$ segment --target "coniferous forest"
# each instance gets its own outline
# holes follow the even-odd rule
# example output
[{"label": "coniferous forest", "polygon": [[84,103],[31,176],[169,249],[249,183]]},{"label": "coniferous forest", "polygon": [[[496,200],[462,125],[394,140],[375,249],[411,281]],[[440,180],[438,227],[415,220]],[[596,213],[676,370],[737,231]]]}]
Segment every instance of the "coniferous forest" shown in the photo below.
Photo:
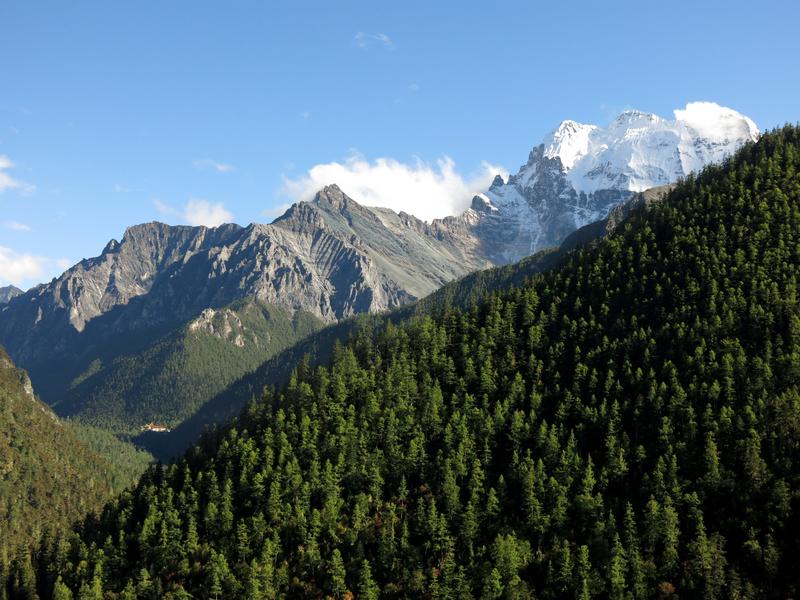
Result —
[{"label": "coniferous forest", "polygon": [[568,254],[560,266],[512,288],[495,291],[469,308],[443,306],[432,315],[363,331],[335,350],[329,365],[300,364],[286,387],[266,390],[231,426],[209,435],[174,464],[152,466],[137,484],[67,534],[47,537],[29,556],[8,559],[1,597],[50,599],[220,598],[576,598],[792,598],[800,591],[800,130],[787,127],[767,134],[726,161],[680,183],[661,203],[631,215],[612,236]]},{"label": "coniferous forest", "polygon": [[107,501],[137,480],[152,458],[149,454],[115,437],[109,432],[59,419],[49,408],[35,397],[27,374],[13,365],[4,350],[0,349],[0,578],[6,578],[9,560],[26,553],[41,537],[66,528],[89,511],[98,509]]}]

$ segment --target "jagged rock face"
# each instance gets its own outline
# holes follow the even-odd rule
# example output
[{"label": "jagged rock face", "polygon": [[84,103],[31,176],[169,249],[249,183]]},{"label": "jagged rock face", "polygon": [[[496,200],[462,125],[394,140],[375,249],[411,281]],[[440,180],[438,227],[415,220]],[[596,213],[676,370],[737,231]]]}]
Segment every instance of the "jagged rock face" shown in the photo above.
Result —
[{"label": "jagged rock face", "polygon": [[13,298],[25,292],[12,285],[8,285],[10,286],[0,287],[0,305],[6,304]]},{"label": "jagged rock face", "polygon": [[192,332],[200,331],[231,343],[240,348],[245,346],[248,340],[257,346],[261,345],[257,335],[249,333],[236,312],[227,308],[220,310],[207,308],[195,319],[189,322],[188,329]]},{"label": "jagged rock face", "polygon": [[117,336],[121,344],[134,344],[139,333],[164,331],[199,315],[204,309],[224,306],[242,297],[254,297],[268,304],[308,312],[329,323],[359,313],[381,311],[403,305],[434,290],[447,281],[491,264],[462,220],[452,219],[429,225],[411,216],[359,206],[334,185],[324,188],[312,202],[296,204],[271,225],[204,227],[171,227],[157,222],[129,227],[120,242],[111,240],[100,256],[82,261],[48,284],[38,286],[0,308],[0,339],[16,362],[29,369],[41,390],[45,365],[74,362],[79,353],[110,345]]},{"label": "jagged rock face", "polygon": [[589,196],[578,192],[571,186],[560,158],[545,156],[544,145],[533,149],[526,164],[517,175],[511,176],[507,183],[496,179],[489,191],[473,198],[472,209],[481,216],[475,222],[474,229],[484,245],[488,254],[496,264],[515,262],[542,249],[558,246],[567,235],[584,225],[602,218],[610,207],[625,200],[631,193],[626,190],[603,190]]},{"label": "jagged rock face", "polygon": [[671,183],[709,164],[721,161],[747,142],[758,139],[758,129],[751,120],[735,111],[710,103],[691,103],[683,110],[675,111],[676,120],[667,120],[653,114],[636,111],[624,111],[606,128],[565,121],[531,152],[528,161],[506,182],[498,177],[487,192],[476,197],[467,216],[484,245],[484,250],[496,263],[513,262],[544,248],[558,246],[568,234],[590,223],[604,219],[612,208],[638,192]]}]

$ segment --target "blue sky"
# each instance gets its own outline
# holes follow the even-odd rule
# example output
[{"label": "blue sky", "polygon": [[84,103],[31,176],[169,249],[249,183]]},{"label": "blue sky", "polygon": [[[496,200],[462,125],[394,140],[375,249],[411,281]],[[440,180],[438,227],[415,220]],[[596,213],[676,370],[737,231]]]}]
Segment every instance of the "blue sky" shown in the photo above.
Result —
[{"label": "blue sky", "polygon": [[[800,45],[796,31],[800,10],[795,2],[593,2],[207,2],[199,1],[75,2],[7,0],[0,4],[0,235],[0,284],[12,281],[24,287],[47,279],[81,258],[96,255],[110,238],[120,239],[127,225],[150,220],[173,222],[269,222],[282,206],[306,192],[309,169],[326,164],[372,176],[401,174],[452,195],[466,193],[500,166],[515,171],[538,141],[564,118],[603,124],[624,108],[634,107],[667,116],[691,100],[711,100],[749,115],[762,128],[800,120]],[[322,177],[337,170],[316,169]]]}]

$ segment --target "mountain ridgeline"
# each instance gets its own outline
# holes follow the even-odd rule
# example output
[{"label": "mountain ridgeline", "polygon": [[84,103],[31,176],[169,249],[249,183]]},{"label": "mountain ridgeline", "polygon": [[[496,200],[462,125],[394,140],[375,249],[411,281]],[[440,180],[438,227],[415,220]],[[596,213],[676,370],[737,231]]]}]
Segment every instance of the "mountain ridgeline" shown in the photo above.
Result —
[{"label": "mountain ridgeline", "polygon": [[275,597],[438,598],[788,598],[800,593],[796,559],[800,552],[800,298],[800,130],[787,126],[745,146],[735,157],[681,182],[660,202],[634,212],[605,239],[567,254],[562,264],[468,308],[442,306],[435,314],[360,332],[348,345],[335,348],[329,366],[298,368],[286,386],[251,404],[233,425],[206,439],[175,464],[152,467],[137,485],[79,526],[74,537],[47,542],[31,557],[10,566],[12,592],[45,598],[271,598]]}]

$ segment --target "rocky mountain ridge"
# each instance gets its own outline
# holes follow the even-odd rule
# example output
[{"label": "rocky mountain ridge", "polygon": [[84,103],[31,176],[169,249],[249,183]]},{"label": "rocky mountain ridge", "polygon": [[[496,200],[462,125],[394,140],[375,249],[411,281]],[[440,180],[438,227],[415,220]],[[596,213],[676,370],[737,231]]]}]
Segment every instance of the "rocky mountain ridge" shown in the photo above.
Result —
[{"label": "rocky mountain ridge", "polygon": [[68,381],[84,371],[97,358],[106,363],[121,352],[129,354],[209,308],[218,308],[248,296],[268,305],[305,312],[329,324],[355,314],[393,309],[432,292],[449,280],[492,264],[461,219],[452,219],[430,225],[408,215],[360,206],[334,185],[323,188],[312,202],[298,203],[269,225],[253,224],[246,227],[230,224],[214,228],[147,223],[128,228],[120,241],[111,240],[99,256],[81,261],[59,277],[12,299],[0,308],[0,339],[14,359],[30,371],[44,398],[54,402],[57,391],[48,381]]}]

